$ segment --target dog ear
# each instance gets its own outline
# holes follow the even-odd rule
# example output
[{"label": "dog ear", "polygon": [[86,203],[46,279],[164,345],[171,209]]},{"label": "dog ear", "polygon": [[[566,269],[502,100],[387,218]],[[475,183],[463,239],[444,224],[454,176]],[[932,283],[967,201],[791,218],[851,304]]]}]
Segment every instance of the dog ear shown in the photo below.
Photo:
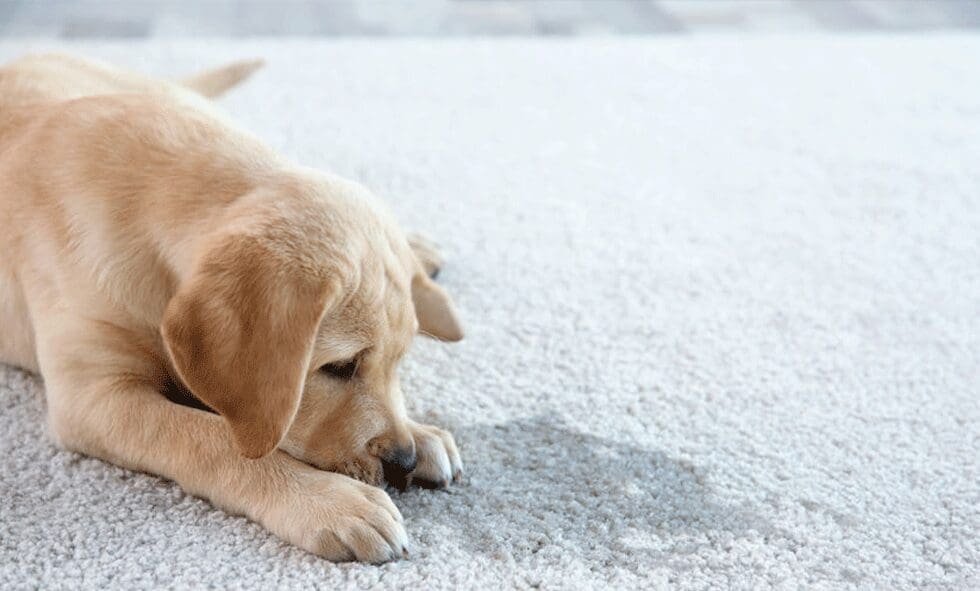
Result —
[{"label": "dog ear", "polygon": [[463,337],[463,331],[454,305],[445,290],[425,275],[420,273],[414,276],[412,284],[412,296],[421,334],[445,341],[460,341]]},{"label": "dog ear", "polygon": [[264,456],[276,449],[293,421],[305,383],[317,329],[325,311],[328,291],[326,281],[305,276],[298,270],[285,268],[256,237],[229,237],[212,247],[188,280],[168,304],[161,327],[161,334],[178,375],[194,395],[225,418],[237,447],[244,456],[255,458]]}]

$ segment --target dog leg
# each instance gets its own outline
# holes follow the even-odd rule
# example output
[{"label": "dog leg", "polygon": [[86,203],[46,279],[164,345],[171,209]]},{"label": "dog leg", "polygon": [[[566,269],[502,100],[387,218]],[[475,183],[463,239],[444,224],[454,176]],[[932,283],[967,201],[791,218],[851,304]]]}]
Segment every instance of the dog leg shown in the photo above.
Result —
[{"label": "dog leg", "polygon": [[159,475],[177,482],[188,493],[208,499],[215,505],[232,513],[245,515],[288,542],[332,560],[356,560],[379,563],[405,555],[407,539],[399,511],[383,491],[338,474],[319,471],[279,451],[257,460],[244,459],[235,449],[223,418],[211,413],[174,404],[161,395],[160,359],[155,361],[132,333],[98,322],[68,320],[49,317],[47,325],[58,329],[39,336],[39,355],[46,385],[51,433],[65,448],[97,457],[124,467]]}]

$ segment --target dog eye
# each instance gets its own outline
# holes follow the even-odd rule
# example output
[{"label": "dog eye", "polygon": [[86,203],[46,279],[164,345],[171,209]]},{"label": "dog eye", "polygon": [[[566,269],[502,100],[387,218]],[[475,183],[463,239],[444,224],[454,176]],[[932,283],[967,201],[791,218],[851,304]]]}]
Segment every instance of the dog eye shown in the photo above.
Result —
[{"label": "dog eye", "polygon": [[358,366],[358,359],[356,358],[347,361],[329,363],[321,367],[320,371],[334,378],[345,380],[350,380],[356,374]]}]

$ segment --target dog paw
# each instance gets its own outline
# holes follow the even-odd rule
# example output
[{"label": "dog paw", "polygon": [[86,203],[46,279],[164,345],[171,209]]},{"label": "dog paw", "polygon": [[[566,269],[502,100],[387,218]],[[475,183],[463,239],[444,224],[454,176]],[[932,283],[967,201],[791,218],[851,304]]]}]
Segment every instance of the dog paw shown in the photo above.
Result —
[{"label": "dog paw", "polygon": [[285,540],[310,552],[333,561],[358,561],[377,564],[408,556],[407,537],[401,514],[385,491],[339,474],[316,471],[300,474],[299,480],[272,493],[264,522],[267,527]]},{"label": "dog paw", "polygon": [[432,278],[436,278],[444,262],[444,260],[435,243],[421,235],[413,233],[408,236],[408,240],[410,247],[422,266],[426,274]]},{"label": "dog paw", "polygon": [[453,436],[445,430],[432,426],[412,422],[410,426],[416,445],[417,464],[415,469],[409,476],[409,483],[424,488],[447,488],[451,482],[461,482],[463,474],[463,468],[458,449]]}]

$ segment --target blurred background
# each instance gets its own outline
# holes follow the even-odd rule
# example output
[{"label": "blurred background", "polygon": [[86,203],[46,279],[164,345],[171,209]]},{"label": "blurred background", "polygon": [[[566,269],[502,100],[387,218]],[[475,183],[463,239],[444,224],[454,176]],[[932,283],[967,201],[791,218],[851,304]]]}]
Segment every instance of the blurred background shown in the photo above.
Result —
[{"label": "blurred background", "polygon": [[266,36],[487,36],[530,35],[551,36],[679,34],[709,32],[904,31],[952,30],[980,28],[980,0],[282,0],[161,0],[157,1],[89,0],[0,0],[0,35],[8,37],[87,38],[224,37]]}]

